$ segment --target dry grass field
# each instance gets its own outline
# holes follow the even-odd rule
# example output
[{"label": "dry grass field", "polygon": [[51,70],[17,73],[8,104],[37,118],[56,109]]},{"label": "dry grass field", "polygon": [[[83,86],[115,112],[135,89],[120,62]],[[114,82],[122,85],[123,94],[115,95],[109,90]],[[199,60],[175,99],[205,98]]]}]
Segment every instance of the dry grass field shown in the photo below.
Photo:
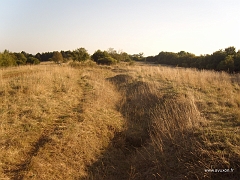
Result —
[{"label": "dry grass field", "polygon": [[239,179],[240,175],[240,75],[209,71],[200,71],[193,69],[175,68],[142,64],[129,65],[124,63],[113,66],[98,66],[93,63],[86,62],[81,64],[73,63],[61,65],[48,64],[0,69],[0,179],[34,179],[38,180],[71,179],[107,179],[111,180],[116,179],[172,179]]}]

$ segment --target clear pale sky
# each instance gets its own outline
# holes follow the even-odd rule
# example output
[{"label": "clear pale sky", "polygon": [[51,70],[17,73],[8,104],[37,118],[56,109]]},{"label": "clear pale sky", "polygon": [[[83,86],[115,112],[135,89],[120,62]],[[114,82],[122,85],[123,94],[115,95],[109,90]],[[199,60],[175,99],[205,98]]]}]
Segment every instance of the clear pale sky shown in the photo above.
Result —
[{"label": "clear pale sky", "polygon": [[111,47],[117,50],[122,50],[130,54],[143,52],[145,56],[156,55],[161,51],[178,52],[182,50],[193,53],[197,55],[204,54],[210,54],[217,50],[232,46],[240,50],[240,0],[0,0],[0,51],[7,49],[13,52],[19,52],[24,51],[34,54],[44,52],[66,50],[73,50],[82,47],[86,48],[90,54],[94,53],[97,49],[106,50]]}]

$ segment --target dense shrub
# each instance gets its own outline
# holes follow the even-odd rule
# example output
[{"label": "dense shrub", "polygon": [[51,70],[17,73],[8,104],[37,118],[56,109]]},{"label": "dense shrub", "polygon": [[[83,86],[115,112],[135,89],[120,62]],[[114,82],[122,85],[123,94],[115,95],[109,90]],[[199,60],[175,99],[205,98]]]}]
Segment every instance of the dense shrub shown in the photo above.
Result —
[{"label": "dense shrub", "polygon": [[90,57],[98,64],[107,65],[109,65],[117,63],[117,60],[111,57],[108,53],[109,52],[98,50]]},{"label": "dense shrub", "polygon": [[111,57],[106,57],[98,59],[98,62],[96,63],[104,65],[110,65],[118,63],[117,62],[117,60],[116,60]]},{"label": "dense shrub", "polygon": [[16,53],[12,53],[7,50],[6,50],[2,53],[0,53],[0,67],[3,66],[1,67],[15,66],[19,65],[34,64],[39,64],[40,62],[40,60],[39,59],[34,57],[33,55],[25,53],[26,52]]},{"label": "dense shrub", "polygon": [[39,59],[38,59],[34,57],[29,57],[27,60],[27,64],[36,64],[34,65],[39,64],[40,64],[40,63]]},{"label": "dense shrub", "polygon": [[75,50],[72,52],[72,59],[75,61],[80,61],[78,62],[83,61],[84,61],[88,60],[90,56],[89,55],[86,49],[84,48],[79,48]]},{"label": "dense shrub", "polygon": [[14,55],[7,50],[6,50],[2,53],[0,53],[0,66],[6,67],[11,66],[16,66],[17,64],[16,59],[15,61]]},{"label": "dense shrub", "polygon": [[54,54],[53,55],[51,59],[53,61],[56,63],[62,63],[63,61],[63,57],[61,53],[57,51],[56,51],[52,53]]}]

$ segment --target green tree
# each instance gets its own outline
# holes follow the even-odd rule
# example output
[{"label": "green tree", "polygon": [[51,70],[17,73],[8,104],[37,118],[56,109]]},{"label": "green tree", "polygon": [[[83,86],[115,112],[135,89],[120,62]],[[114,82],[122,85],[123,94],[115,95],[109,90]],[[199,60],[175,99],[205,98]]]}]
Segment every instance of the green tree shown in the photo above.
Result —
[{"label": "green tree", "polygon": [[116,53],[118,52],[113,48],[109,48],[107,51],[108,55],[114,59],[115,59],[119,62],[121,60],[120,53]]},{"label": "green tree", "polygon": [[29,64],[34,64],[35,65],[40,64],[40,60],[39,59],[32,56],[29,56],[27,59],[26,63]]},{"label": "green tree", "polygon": [[108,55],[112,57],[113,59],[117,60],[117,62],[123,61],[128,62],[132,61],[131,60],[130,56],[125,52],[124,52],[121,50],[118,51],[118,52],[113,48],[109,48],[107,51]]},{"label": "green tree", "polygon": [[40,53],[42,54],[38,53],[41,54],[36,56],[38,57],[34,56],[37,58],[42,62],[47,61],[52,61],[53,53],[54,52],[47,52],[43,53]]},{"label": "green tree", "polygon": [[143,58],[144,53],[141,52],[141,53],[131,55],[131,59],[135,61],[141,61],[146,58]]},{"label": "green tree", "polygon": [[16,66],[17,64],[15,58],[14,60],[14,55],[7,50],[5,50],[2,54],[1,52],[0,61],[0,66],[8,67],[9,66]]},{"label": "green tree", "polygon": [[130,62],[131,60],[130,56],[125,52],[121,52],[120,55],[120,61]]},{"label": "green tree", "polygon": [[232,72],[234,71],[234,59],[232,55],[228,55],[223,61],[221,61],[217,67],[217,70]]},{"label": "green tree", "polygon": [[79,48],[73,51],[72,56],[73,56],[73,60],[76,61],[80,61],[78,62],[83,61],[84,61],[88,59],[89,59],[90,55],[88,53],[86,49],[81,47],[82,48]]},{"label": "green tree", "polygon": [[109,54],[105,51],[98,50],[96,51],[95,51],[93,55],[92,54],[91,59],[95,61],[97,64],[98,62],[98,60],[102,58],[109,57]]},{"label": "green tree", "polygon": [[25,55],[22,53],[14,53],[15,58],[17,65],[25,65],[27,60],[27,56],[26,58]]},{"label": "green tree", "polygon": [[227,55],[225,51],[221,50],[214,52],[211,56],[211,58],[207,65],[208,70],[209,69],[213,69],[217,70],[218,68],[219,63],[222,61],[224,61]]},{"label": "green tree", "polygon": [[90,57],[98,64],[100,64],[109,65],[117,63],[117,60],[113,58],[109,55],[107,51],[104,51],[98,50]]},{"label": "green tree", "polygon": [[53,54],[52,59],[51,57],[52,61],[54,61],[56,63],[62,63],[63,61],[63,57],[61,53],[57,51],[54,51]]},{"label": "green tree", "polygon": [[41,54],[39,53],[38,52],[35,56],[35,58],[39,59],[40,62],[41,60]]},{"label": "green tree", "polygon": [[183,67],[193,67],[194,62],[195,58],[195,55],[191,53],[183,51],[179,51],[181,52],[177,53],[178,57],[177,60],[179,65]]},{"label": "green tree", "polygon": [[107,57],[101,58],[98,60],[98,64],[106,65],[110,65],[118,63],[117,62],[117,60],[109,56]]},{"label": "green tree", "polygon": [[225,53],[228,55],[233,55],[233,57],[236,53],[236,51],[235,47],[231,46],[227,48],[225,48]]},{"label": "green tree", "polygon": [[236,54],[234,60],[234,71],[240,72],[240,49]]},{"label": "green tree", "polygon": [[163,52],[163,51],[159,53],[157,62],[161,64],[176,65],[176,66],[179,65],[178,62],[178,54],[171,52]]}]

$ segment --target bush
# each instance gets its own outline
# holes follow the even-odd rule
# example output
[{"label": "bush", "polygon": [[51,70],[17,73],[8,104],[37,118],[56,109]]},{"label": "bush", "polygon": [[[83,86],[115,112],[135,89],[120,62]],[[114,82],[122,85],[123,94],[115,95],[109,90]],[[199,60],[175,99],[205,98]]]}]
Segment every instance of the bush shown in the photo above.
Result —
[{"label": "bush", "polygon": [[2,53],[0,53],[0,66],[6,67],[11,66],[16,66],[17,64],[15,58],[14,60],[14,55],[7,50],[6,50]]},{"label": "bush", "polygon": [[240,52],[239,50],[235,57],[234,62],[234,68],[236,69],[234,69],[236,72],[240,72]]},{"label": "bush", "polygon": [[225,59],[218,64],[217,69],[217,70],[224,71],[233,72],[234,70],[234,60],[232,55],[228,55]]},{"label": "bush", "polygon": [[62,63],[63,61],[63,57],[61,53],[57,51],[56,51],[52,53],[54,54],[53,55],[51,59],[53,61],[56,63]]},{"label": "bush", "polygon": [[118,63],[116,62],[118,61],[114,59],[111,57],[106,57],[98,59],[97,63],[103,65],[110,65]]},{"label": "bush", "polygon": [[34,65],[39,64],[40,64],[40,63],[39,59],[38,59],[34,57],[30,57],[27,59],[27,63],[30,64],[36,64]]},{"label": "bush", "polygon": [[117,62],[117,60],[113,58],[105,51],[97,50],[91,57],[97,64],[106,65],[116,64]]},{"label": "bush", "polygon": [[90,56],[89,55],[87,52],[88,51],[84,48],[79,48],[75,50],[74,50],[72,54],[74,62],[75,61],[79,61],[79,62],[88,60]]},{"label": "bush", "polygon": [[98,50],[96,51],[95,52],[91,57],[91,59],[98,63],[98,60],[102,58],[109,57],[109,54],[105,51]]}]

